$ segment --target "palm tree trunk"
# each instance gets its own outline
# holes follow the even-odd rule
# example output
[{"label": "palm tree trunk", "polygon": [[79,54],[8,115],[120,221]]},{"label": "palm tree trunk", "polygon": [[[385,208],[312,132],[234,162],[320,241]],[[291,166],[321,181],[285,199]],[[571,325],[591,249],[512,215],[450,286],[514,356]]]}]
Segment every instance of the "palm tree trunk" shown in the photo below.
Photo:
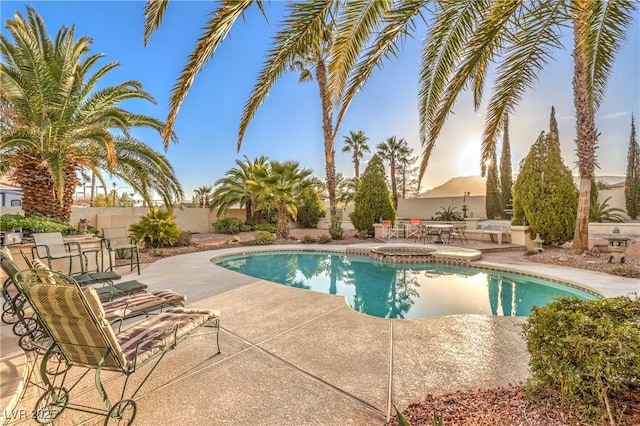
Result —
[{"label": "palm tree trunk", "polygon": [[289,233],[287,223],[287,213],[286,206],[284,200],[280,200],[278,207],[278,215],[277,236],[280,238],[287,238]]},{"label": "palm tree trunk", "polygon": [[572,246],[572,253],[581,254],[589,249],[589,212],[591,181],[595,178],[596,150],[598,134],[595,125],[595,117],[592,100],[590,99],[587,81],[587,73],[584,49],[580,43],[583,21],[579,16],[574,21],[574,76],[573,80],[574,104],[576,111],[576,129],[577,133],[576,146],[580,178],[579,197],[576,224]]},{"label": "palm tree trunk", "polygon": [[316,65],[316,78],[319,88],[322,106],[322,122],[325,150],[326,181],[329,198],[330,208],[330,216],[333,217],[336,213],[336,192],[335,169],[335,161],[334,138],[332,118],[332,105],[331,94],[329,94],[326,67],[323,60],[319,60]]},{"label": "palm tree trunk", "polygon": [[390,168],[392,188],[392,192],[394,207],[397,211],[398,200],[397,183],[396,177],[396,173],[395,158],[391,157]]}]

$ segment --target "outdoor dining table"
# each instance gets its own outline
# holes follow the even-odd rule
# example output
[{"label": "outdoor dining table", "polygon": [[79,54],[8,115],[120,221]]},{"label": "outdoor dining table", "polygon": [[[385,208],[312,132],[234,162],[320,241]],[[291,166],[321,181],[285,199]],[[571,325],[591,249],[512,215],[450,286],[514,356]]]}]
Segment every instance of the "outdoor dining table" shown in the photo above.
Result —
[{"label": "outdoor dining table", "polygon": [[428,228],[435,229],[439,231],[436,237],[433,242],[435,244],[444,244],[444,240],[442,238],[442,232],[446,230],[451,231],[455,226],[451,224],[429,224],[427,225],[422,225],[423,230],[423,234],[426,242],[427,230]]}]

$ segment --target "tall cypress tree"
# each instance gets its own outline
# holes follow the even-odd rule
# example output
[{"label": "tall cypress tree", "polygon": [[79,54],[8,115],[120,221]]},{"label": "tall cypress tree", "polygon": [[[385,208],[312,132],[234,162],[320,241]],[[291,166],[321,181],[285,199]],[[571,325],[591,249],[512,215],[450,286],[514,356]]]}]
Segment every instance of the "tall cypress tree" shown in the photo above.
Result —
[{"label": "tall cypress tree", "polygon": [[635,220],[640,214],[640,147],[637,141],[635,123],[633,115],[632,114],[631,125],[631,132],[629,144],[629,148],[627,158],[627,166],[625,182],[625,202],[628,216]]},{"label": "tall cypress tree", "polygon": [[502,210],[506,209],[511,204],[512,206],[512,191],[513,181],[511,160],[510,145],[508,126],[508,115],[505,115],[503,129],[503,139],[500,162],[500,191],[502,203]]},{"label": "tall cypress tree", "polygon": [[[578,197],[578,192],[573,182],[573,178],[570,170],[564,163],[561,156],[559,139],[554,131],[550,131],[547,135],[543,131],[531,148],[521,167],[514,188],[514,217],[512,223],[516,225],[527,223],[530,227],[529,231],[532,236],[539,234],[544,241],[551,244],[561,244],[572,239],[576,220]],[[552,108],[550,128],[557,129],[554,112]]]},{"label": "tall cypress tree", "polygon": [[486,212],[487,219],[497,219],[502,213],[500,193],[498,187],[498,171],[496,153],[494,149],[492,156],[487,172],[486,189],[486,202],[485,206]]},{"label": "tall cypress tree", "polygon": [[371,159],[361,177],[361,180],[355,195],[355,203],[354,210],[350,215],[352,223],[357,231],[366,231],[373,235],[374,230],[373,226],[374,222],[380,219],[388,219],[395,220],[396,213],[391,196],[391,193],[387,184],[385,170],[383,162],[379,155],[375,154]]}]

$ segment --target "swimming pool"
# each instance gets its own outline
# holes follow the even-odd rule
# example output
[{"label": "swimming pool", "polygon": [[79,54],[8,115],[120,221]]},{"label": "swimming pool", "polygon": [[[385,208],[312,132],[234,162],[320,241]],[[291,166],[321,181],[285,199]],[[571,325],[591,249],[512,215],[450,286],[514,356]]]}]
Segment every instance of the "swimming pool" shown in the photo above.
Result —
[{"label": "swimming pool", "polygon": [[541,306],[549,303],[559,296],[576,297],[589,300],[598,298],[589,292],[550,281],[514,273],[468,267],[446,265],[437,263],[425,264],[401,264],[376,262],[365,256],[356,256],[346,254],[298,251],[292,252],[282,251],[234,255],[214,261],[219,266],[257,278],[293,287],[344,296],[351,307],[358,312],[384,318],[421,318],[460,314],[475,314],[501,316],[530,316],[532,306]]}]

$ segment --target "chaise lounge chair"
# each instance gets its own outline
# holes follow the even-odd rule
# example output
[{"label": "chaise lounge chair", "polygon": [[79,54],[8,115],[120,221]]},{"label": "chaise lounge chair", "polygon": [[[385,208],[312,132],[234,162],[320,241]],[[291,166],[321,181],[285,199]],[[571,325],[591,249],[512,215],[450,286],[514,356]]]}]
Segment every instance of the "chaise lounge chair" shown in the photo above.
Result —
[{"label": "chaise lounge chair", "polygon": [[[101,301],[110,301],[119,298],[146,291],[148,286],[135,280],[131,280],[113,284],[113,280],[121,279],[119,275],[112,271],[107,271],[103,272],[90,273],[84,272],[80,274],[70,275],[73,279],[81,285],[91,285],[101,284],[103,285],[95,288]],[[38,259],[29,259],[25,253],[21,250],[21,254],[26,264],[35,269],[45,269],[50,270],[49,267]]]},{"label": "chaise lounge chair", "polygon": [[[27,352],[42,347],[39,342],[47,336],[42,331],[38,318],[27,312],[29,305],[24,294],[21,294],[14,281],[20,273],[17,266],[10,257],[3,253],[0,262],[2,269],[8,276],[3,286],[3,295],[5,302],[2,315],[2,321],[8,324],[13,324],[13,333],[19,337],[18,345]],[[171,290],[162,290],[149,293],[145,292],[132,295],[112,301],[103,302],[103,307],[107,321],[122,320],[164,309],[171,307],[183,306],[186,301],[186,297]],[[74,282],[73,277],[60,274],[67,281]],[[11,292],[9,287],[12,283],[15,287],[15,291]],[[44,264],[43,271],[49,271]]]},{"label": "chaise lounge chair", "polygon": [[[66,408],[106,416],[105,424],[112,420],[120,424],[130,425],[134,420],[137,409],[134,398],[166,353],[203,326],[213,327],[216,338],[216,354],[220,353],[219,342],[220,317],[218,311],[182,308],[173,308],[136,323],[122,333],[116,333],[109,322],[93,287],[81,287],[60,274],[44,270],[28,270],[15,279],[16,285],[26,296],[52,341],[41,362],[40,374],[45,390],[36,403],[33,411],[39,423],[52,423]],[[71,402],[75,387],[91,370],[95,370],[95,385],[105,407],[97,407]],[[112,403],[104,387],[100,372],[107,370],[125,375],[119,401]],[[129,377],[144,365],[155,361],[133,393],[126,398]],[[60,374],[50,376],[47,366],[53,357],[62,357],[66,365]],[[87,369],[83,374],[68,374],[73,367]]]}]

